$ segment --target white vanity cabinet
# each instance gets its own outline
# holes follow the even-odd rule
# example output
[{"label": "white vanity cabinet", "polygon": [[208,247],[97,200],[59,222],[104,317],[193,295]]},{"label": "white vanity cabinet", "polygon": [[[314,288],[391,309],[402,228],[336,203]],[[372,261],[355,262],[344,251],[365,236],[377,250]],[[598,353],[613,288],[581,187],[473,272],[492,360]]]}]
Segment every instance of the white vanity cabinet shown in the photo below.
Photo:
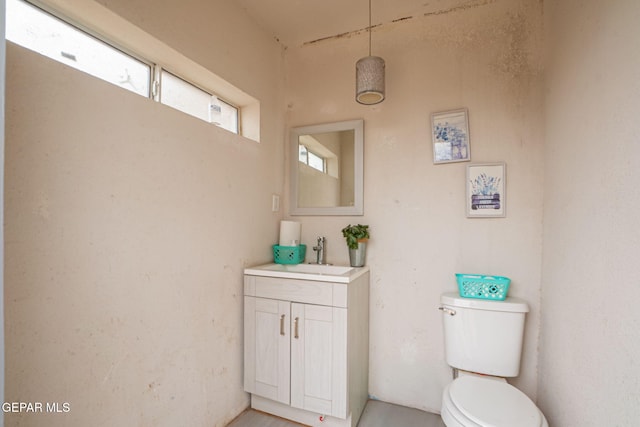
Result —
[{"label": "white vanity cabinet", "polygon": [[321,281],[278,277],[255,276],[245,273],[244,320],[244,389],[253,395],[251,407],[308,425],[316,425],[322,416],[322,425],[355,427],[368,397],[368,344],[369,270],[365,267],[348,283],[331,282],[330,275]]}]

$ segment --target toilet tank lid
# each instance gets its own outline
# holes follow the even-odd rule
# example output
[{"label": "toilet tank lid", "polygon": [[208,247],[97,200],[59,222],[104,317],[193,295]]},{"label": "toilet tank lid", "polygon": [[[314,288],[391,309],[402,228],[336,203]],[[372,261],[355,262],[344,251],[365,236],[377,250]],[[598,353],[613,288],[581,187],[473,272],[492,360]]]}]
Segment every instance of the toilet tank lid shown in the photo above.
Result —
[{"label": "toilet tank lid", "polygon": [[529,312],[529,307],[526,301],[515,297],[508,297],[502,301],[495,301],[460,297],[458,293],[454,292],[449,292],[441,295],[441,303],[446,305],[463,308],[467,308],[481,310],[512,312],[520,312],[524,313]]}]

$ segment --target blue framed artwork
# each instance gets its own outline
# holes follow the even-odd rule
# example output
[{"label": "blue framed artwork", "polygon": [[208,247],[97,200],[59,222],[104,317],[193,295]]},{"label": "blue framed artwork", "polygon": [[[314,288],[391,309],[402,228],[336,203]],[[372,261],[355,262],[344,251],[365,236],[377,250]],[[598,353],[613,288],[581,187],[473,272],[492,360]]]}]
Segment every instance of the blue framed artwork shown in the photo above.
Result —
[{"label": "blue framed artwork", "polygon": [[472,218],[506,217],[506,164],[502,162],[495,163],[471,164],[467,166],[466,181],[466,216]]},{"label": "blue framed artwork", "polygon": [[457,162],[470,161],[471,157],[470,152],[470,145],[468,119],[468,112],[466,108],[435,113],[431,114],[432,124],[433,156],[435,164]]}]

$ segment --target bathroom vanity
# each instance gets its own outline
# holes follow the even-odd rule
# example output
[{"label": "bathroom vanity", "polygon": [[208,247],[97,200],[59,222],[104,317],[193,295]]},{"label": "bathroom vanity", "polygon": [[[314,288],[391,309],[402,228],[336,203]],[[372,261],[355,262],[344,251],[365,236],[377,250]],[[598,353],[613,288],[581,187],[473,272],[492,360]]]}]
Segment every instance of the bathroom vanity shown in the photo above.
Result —
[{"label": "bathroom vanity", "polygon": [[368,395],[368,364],[369,268],[301,264],[295,265],[268,264],[244,270],[244,389],[251,394],[251,408],[310,425],[343,426],[355,427],[365,406]]}]

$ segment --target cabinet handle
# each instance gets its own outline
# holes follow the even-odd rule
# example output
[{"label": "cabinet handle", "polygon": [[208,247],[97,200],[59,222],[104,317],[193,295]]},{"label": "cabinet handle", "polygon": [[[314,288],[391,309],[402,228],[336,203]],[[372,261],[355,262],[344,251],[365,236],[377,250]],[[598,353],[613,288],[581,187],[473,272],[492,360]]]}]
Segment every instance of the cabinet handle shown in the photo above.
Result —
[{"label": "cabinet handle", "polygon": [[299,339],[299,333],[298,329],[299,319],[297,316],[294,321],[294,337],[295,339]]},{"label": "cabinet handle", "polygon": [[285,319],[285,315],[283,313],[280,318],[280,335],[283,336],[285,335],[284,324]]}]

